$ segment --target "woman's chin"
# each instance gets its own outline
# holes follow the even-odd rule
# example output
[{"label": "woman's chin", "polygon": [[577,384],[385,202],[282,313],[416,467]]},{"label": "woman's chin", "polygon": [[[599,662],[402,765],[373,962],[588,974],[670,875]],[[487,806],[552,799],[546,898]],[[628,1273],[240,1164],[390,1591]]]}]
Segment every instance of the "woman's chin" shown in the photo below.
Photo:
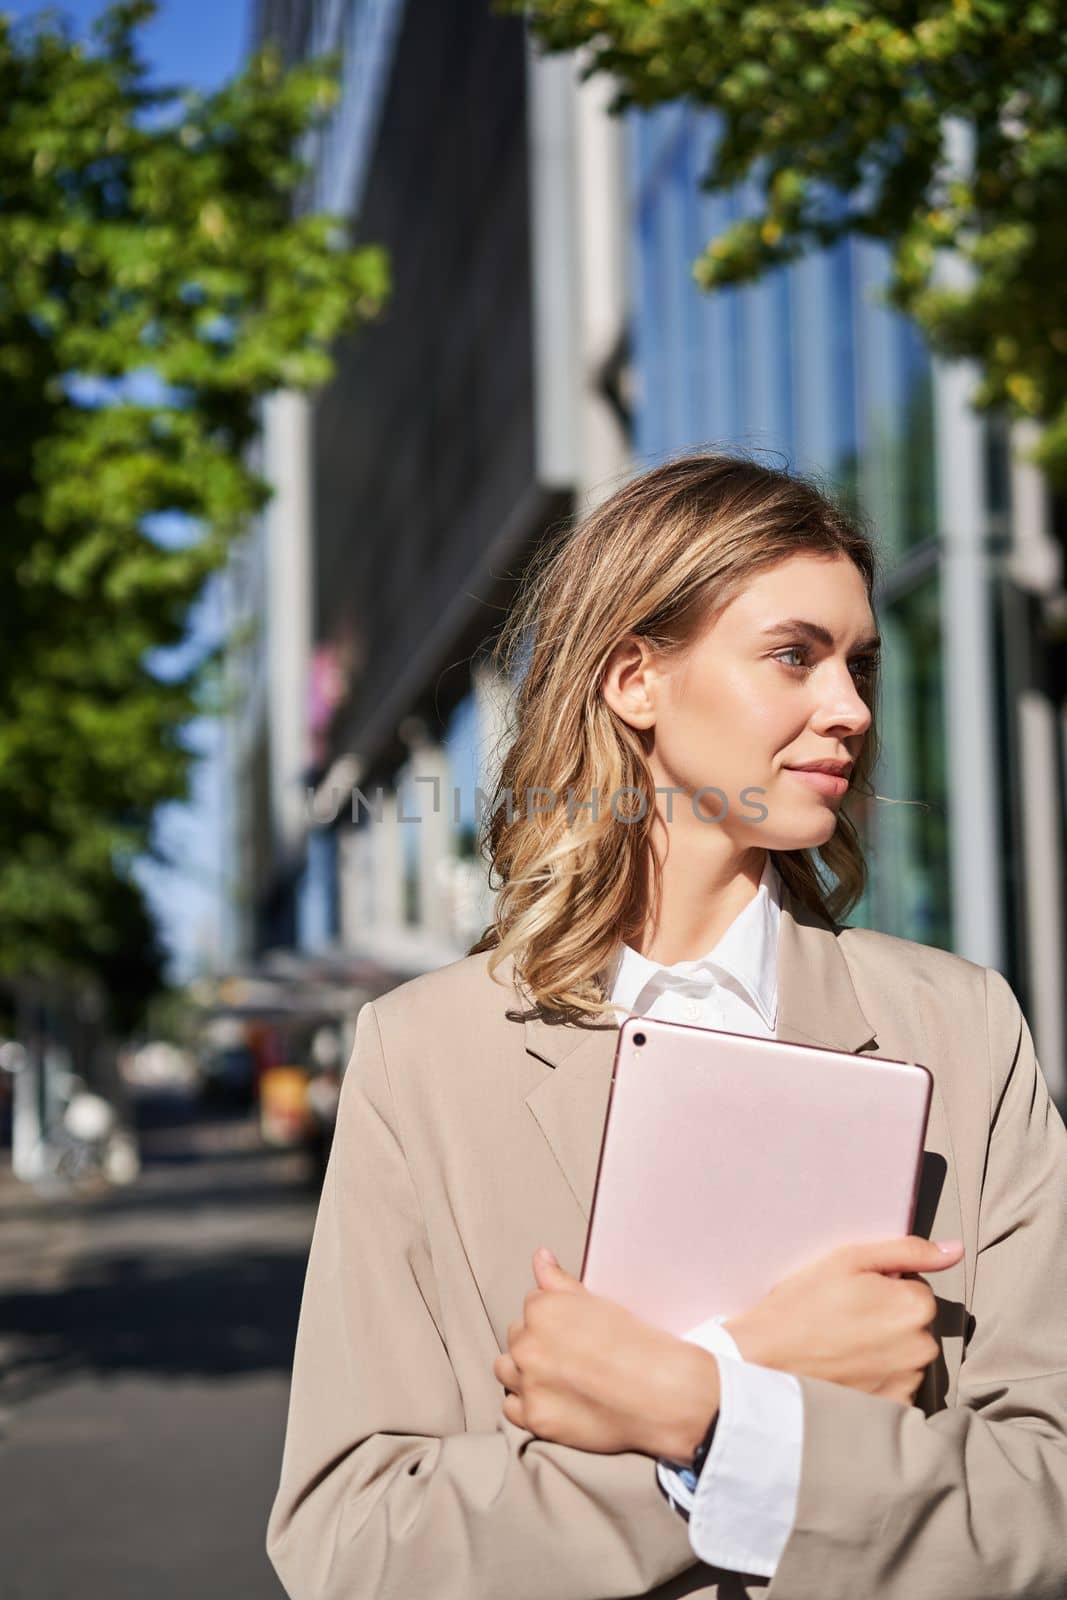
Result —
[{"label": "woman's chin", "polygon": [[788,815],[771,813],[757,831],[761,836],[758,842],[767,848],[784,851],[796,851],[813,848],[826,843],[837,829],[837,809],[830,806],[804,808],[812,813],[799,817],[792,807]]}]

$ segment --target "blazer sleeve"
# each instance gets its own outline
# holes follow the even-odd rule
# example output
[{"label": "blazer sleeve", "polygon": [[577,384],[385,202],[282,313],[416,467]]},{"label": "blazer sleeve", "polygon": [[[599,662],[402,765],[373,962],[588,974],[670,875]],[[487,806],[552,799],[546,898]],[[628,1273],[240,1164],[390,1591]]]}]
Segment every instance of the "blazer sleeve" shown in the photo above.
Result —
[{"label": "blazer sleeve", "polygon": [[804,1445],[797,1517],[767,1600],[834,1600],[877,1595],[879,1600],[1009,1600],[1063,1600],[1067,1585],[1067,1135],[1035,1056],[1031,1034],[1010,986],[995,969],[985,969],[986,1019],[990,1056],[990,1127],[978,1216],[978,1245],[973,1267],[972,1318],[955,1405],[926,1417],[920,1410],[817,1379],[803,1377]]},{"label": "blazer sleeve", "polygon": [[542,1441],[501,1416],[493,1431],[466,1431],[462,1396],[440,1328],[439,1294],[419,1205],[400,1140],[376,1016],[370,1002],[359,1012],[352,1059],[343,1079],[336,1126],[310,1249],[298,1325],[280,1480],[267,1525],[266,1551],[291,1600],[402,1600],[432,1594],[436,1600],[596,1600],[643,1593],[695,1563],[685,1523],[673,1514],[658,1490],[650,1458],[637,1454],[601,1455]]}]

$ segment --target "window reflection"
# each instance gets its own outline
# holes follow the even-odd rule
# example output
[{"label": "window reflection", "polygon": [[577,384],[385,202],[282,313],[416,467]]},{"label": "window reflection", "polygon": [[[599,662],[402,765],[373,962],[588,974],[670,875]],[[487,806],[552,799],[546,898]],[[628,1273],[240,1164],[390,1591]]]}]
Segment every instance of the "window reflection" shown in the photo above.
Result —
[{"label": "window reflection", "polygon": [[952,949],[941,645],[937,570],[933,570],[906,595],[883,607],[880,616],[885,655],[879,711],[881,758],[873,779],[874,790],[887,799],[870,801],[857,820],[871,867],[871,881],[861,904],[848,921],[946,949]]}]

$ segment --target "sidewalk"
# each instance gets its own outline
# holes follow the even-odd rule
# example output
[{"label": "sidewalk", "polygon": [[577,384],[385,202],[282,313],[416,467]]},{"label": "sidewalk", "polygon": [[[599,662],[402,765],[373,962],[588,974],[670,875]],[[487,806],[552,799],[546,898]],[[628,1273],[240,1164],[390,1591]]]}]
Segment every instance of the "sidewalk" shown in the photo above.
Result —
[{"label": "sidewalk", "polygon": [[[17,1294],[45,1294],[62,1288],[71,1261],[75,1256],[86,1230],[86,1203],[69,1197],[46,1197],[15,1177],[11,1169],[10,1148],[0,1150],[0,1228],[5,1244],[0,1256],[0,1307]],[[0,1442],[6,1437],[14,1407],[34,1392],[47,1363],[38,1361],[33,1335],[13,1328],[0,1311]]]},{"label": "sidewalk", "polygon": [[44,1600],[76,1594],[87,1600],[186,1600],[195,1595],[281,1600],[281,1589],[265,1555],[264,1532],[279,1472],[295,1328],[316,1202],[302,1154],[263,1149],[249,1120],[163,1104],[144,1132],[146,1166],[138,1183],[91,1197],[43,1197],[11,1175],[8,1150],[0,1150],[0,1222],[7,1245],[0,1266],[0,1525],[4,1600]]}]

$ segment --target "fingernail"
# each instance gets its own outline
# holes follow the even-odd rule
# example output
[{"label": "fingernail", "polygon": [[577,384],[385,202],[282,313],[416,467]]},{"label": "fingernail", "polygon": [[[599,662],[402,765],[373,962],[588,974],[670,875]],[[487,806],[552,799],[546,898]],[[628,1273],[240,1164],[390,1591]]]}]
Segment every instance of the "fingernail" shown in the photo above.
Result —
[{"label": "fingernail", "polygon": [[940,1252],[945,1254],[954,1253],[963,1248],[963,1240],[953,1240],[951,1241],[937,1241],[937,1247]]}]

